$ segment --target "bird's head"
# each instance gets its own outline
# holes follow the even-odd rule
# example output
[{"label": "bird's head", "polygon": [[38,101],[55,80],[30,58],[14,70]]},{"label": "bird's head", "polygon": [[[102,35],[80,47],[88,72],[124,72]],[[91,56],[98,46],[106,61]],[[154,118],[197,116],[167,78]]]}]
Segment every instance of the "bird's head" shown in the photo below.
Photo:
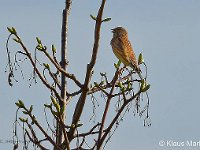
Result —
[{"label": "bird's head", "polygon": [[117,27],[112,29],[111,29],[113,33],[113,37],[122,36],[127,36],[128,33],[127,33],[126,29],[122,28],[124,27]]}]

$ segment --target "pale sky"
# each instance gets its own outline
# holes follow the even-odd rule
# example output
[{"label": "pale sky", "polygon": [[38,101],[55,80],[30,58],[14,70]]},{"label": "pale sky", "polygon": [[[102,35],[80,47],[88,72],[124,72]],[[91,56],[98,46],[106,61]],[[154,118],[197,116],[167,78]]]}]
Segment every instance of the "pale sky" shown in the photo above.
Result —
[{"label": "pale sky", "polygon": [[[112,17],[111,21],[102,25],[99,55],[95,70],[96,74],[94,78],[98,79],[100,72],[107,72],[109,76],[113,75],[115,70],[112,64],[118,61],[112,52],[110,44],[109,45],[112,35],[110,29],[119,26],[125,27],[129,33],[129,38],[135,50],[136,56],[142,51],[145,61],[148,66],[148,82],[152,85],[149,91],[150,101],[150,114],[152,127],[143,127],[143,119],[137,115],[135,116],[130,112],[123,120],[105,150],[133,150],[131,149],[140,150],[176,150],[183,149],[198,150],[199,146],[189,147],[186,143],[191,140],[195,142],[200,141],[199,129],[200,125],[200,121],[199,117],[200,111],[199,107],[200,103],[199,99],[200,71],[199,67],[200,61],[200,46],[199,42],[200,36],[200,0],[128,0],[124,1],[120,0],[108,0],[105,7],[104,17]],[[12,139],[12,127],[15,117],[16,108],[15,103],[18,99],[22,99],[27,105],[33,105],[36,116],[42,117],[43,109],[41,105],[48,102],[49,94],[40,83],[29,88],[28,78],[32,75],[28,64],[24,64],[23,67],[25,77],[24,81],[20,76],[18,71],[17,79],[20,83],[15,83],[11,89],[7,82],[7,74],[5,71],[7,60],[5,45],[8,34],[6,27],[11,26],[15,27],[27,46],[33,51],[36,44],[35,37],[39,36],[46,45],[49,46],[54,43],[59,50],[60,43],[61,14],[64,7],[64,1],[43,0],[43,1],[36,0],[32,1],[22,0],[15,1],[9,0],[0,0],[0,44],[1,53],[0,72],[1,76],[0,81],[0,97],[1,101],[0,110],[0,149],[12,149],[12,144],[5,141]],[[77,77],[83,81],[83,74],[90,57],[92,49],[93,39],[94,21],[88,16],[91,14],[96,14],[99,7],[100,1],[80,0],[73,0],[70,19],[69,30],[69,71],[77,75]],[[166,145],[170,140],[174,142],[183,142],[185,146],[174,146]],[[17,50],[20,48],[15,44],[11,44],[12,50]],[[158,145],[161,139],[165,142],[164,147]]]}]

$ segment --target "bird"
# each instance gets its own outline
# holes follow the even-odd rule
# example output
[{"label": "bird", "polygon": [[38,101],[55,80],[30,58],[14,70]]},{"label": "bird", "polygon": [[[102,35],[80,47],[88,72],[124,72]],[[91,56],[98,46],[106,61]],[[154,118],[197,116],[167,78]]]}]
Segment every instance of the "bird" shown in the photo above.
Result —
[{"label": "bird", "polygon": [[138,64],[135,53],[134,52],[133,48],[128,38],[128,33],[126,29],[122,27],[117,27],[112,29],[111,28],[113,35],[112,40],[110,42],[113,52],[118,59],[126,66],[130,66],[133,70],[135,70],[141,79],[143,78],[141,74],[141,70]]}]

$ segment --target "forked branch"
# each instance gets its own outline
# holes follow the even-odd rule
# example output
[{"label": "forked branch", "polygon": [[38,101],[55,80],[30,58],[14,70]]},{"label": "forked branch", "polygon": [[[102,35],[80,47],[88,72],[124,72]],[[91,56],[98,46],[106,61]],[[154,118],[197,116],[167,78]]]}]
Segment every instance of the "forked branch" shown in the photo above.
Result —
[{"label": "forked branch", "polygon": [[[98,52],[99,46],[100,32],[102,21],[102,17],[105,4],[106,0],[102,0],[101,5],[99,9],[96,21],[94,36],[94,42],[92,55],[90,63],[87,65],[87,69],[85,79],[84,84],[82,88],[82,92],[76,106],[73,117],[72,122],[72,124],[76,125],[80,119],[85,104],[86,96],[87,98],[87,93],[89,88],[89,84],[91,79],[92,74],[94,65],[95,65]],[[69,132],[69,140],[71,141],[74,137],[75,129],[71,128]]]}]

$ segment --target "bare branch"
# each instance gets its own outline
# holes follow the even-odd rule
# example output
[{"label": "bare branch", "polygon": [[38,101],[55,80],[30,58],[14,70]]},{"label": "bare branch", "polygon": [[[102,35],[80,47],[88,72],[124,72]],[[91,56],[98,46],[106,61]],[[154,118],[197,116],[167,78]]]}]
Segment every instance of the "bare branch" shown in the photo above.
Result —
[{"label": "bare branch", "polygon": [[56,70],[57,68],[59,72],[60,71],[62,73],[68,78],[72,80],[73,80],[81,89],[82,85],[79,81],[79,79],[78,81],[74,74],[70,74],[66,72],[67,71],[63,69],[50,55],[47,51],[44,51],[44,53],[47,57],[54,65],[56,68]]},{"label": "bare branch", "polygon": [[[98,14],[95,27],[94,40],[94,44],[93,48],[92,57],[90,62],[91,63],[87,65],[87,69],[86,74],[84,85],[82,88],[82,94],[81,94],[76,106],[73,117],[72,121],[73,122],[71,123],[76,125],[80,119],[85,103],[85,102],[87,95],[89,84],[93,71],[92,72],[94,65],[95,65],[98,52],[99,44],[100,34],[100,30],[102,21],[102,17],[105,4],[106,0],[102,0],[102,2],[98,12]],[[73,129],[71,128],[69,132],[69,140],[71,141],[74,137],[75,129]]]},{"label": "bare branch", "polygon": [[44,129],[39,123],[36,119],[34,115],[32,115],[30,111],[28,109],[24,108],[28,114],[32,121],[39,129],[51,144],[57,148],[58,150],[62,150],[54,141],[46,132]]},{"label": "bare branch", "polygon": [[77,95],[81,93],[83,91],[81,89],[75,92],[71,93],[66,92],[66,94],[69,98],[70,95],[72,97]]},{"label": "bare branch", "polygon": [[112,128],[113,126],[116,122],[126,106],[133,100],[138,96],[140,95],[141,91],[138,91],[134,96],[129,99],[126,100],[121,107],[118,112],[113,119],[107,129],[107,133],[106,131],[100,140],[99,144],[102,145],[109,132]]},{"label": "bare branch", "polygon": [[107,115],[111,99],[112,99],[112,94],[114,90],[116,82],[118,78],[118,74],[119,74],[118,70],[116,70],[115,74],[112,81],[113,81],[113,83],[112,87],[108,96],[108,98],[106,102],[106,104],[102,118],[100,129],[99,132],[100,130],[97,143],[97,149],[99,150],[101,148],[102,144],[101,142],[100,142],[104,127],[105,122]]},{"label": "bare branch", "polygon": [[30,130],[33,137],[31,137],[31,136],[27,130],[25,130],[26,134],[27,134],[30,141],[31,141],[39,147],[40,147],[41,150],[48,150],[48,149],[41,145],[41,141],[38,141],[36,134],[31,125],[27,122],[26,123],[27,125]]},{"label": "bare branch", "polygon": [[36,66],[36,65],[31,55],[26,47],[23,43],[19,36],[17,34],[15,35],[16,37],[19,41],[19,43],[25,52],[27,57],[28,57],[31,63],[31,64],[33,67],[35,71],[44,85],[49,89],[52,90],[58,99],[61,99],[60,95],[58,93],[55,88],[54,88],[50,85],[49,85],[45,79],[41,74],[37,67]]},{"label": "bare branch", "polygon": [[89,132],[76,135],[74,136],[77,137],[84,137],[88,135],[99,133],[99,131],[94,132],[95,128],[96,128],[101,125],[101,123],[97,123],[94,127],[91,128]]}]

